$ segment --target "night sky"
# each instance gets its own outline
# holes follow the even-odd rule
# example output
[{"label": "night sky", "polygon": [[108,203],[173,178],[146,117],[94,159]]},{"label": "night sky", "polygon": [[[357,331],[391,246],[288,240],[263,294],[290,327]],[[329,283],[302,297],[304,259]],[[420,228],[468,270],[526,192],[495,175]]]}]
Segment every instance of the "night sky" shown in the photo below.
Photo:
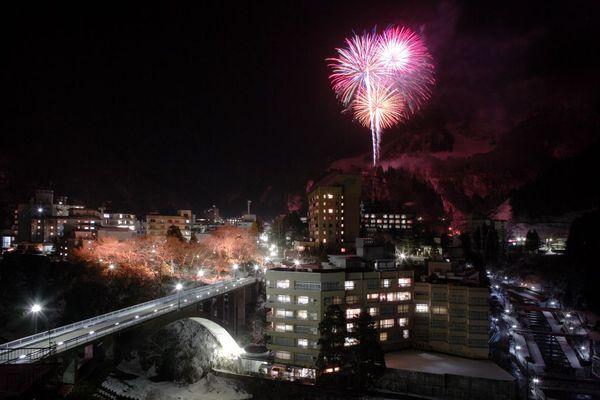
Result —
[{"label": "night sky", "polygon": [[[215,203],[227,213],[238,213],[251,198],[261,213],[272,216],[285,210],[287,194],[303,192],[307,179],[318,178],[332,161],[369,152],[370,136],[341,111],[328,83],[326,58],[334,55],[334,50],[352,32],[401,22],[421,32],[436,61],[437,82],[431,103],[417,119],[438,121],[445,126],[463,125],[468,135],[488,137],[492,143],[534,106],[551,100],[590,104],[596,99],[598,20],[596,3],[506,2],[407,2],[239,2],[203,2],[200,8],[120,5],[112,7],[105,3],[56,4],[41,6],[30,4],[3,11],[3,44],[2,91],[4,99],[0,153],[0,167],[5,203],[29,195],[35,187],[50,187],[96,206],[106,203],[117,209],[141,213],[152,209],[193,207],[196,211]],[[401,134],[403,127],[388,134]]]}]

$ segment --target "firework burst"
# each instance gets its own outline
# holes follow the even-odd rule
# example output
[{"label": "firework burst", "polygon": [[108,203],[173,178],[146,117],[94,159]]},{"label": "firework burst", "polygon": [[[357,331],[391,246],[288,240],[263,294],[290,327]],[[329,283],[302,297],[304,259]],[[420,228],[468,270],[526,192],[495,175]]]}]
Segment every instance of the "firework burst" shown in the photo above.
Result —
[{"label": "firework burst", "polygon": [[333,88],[345,111],[352,111],[356,120],[371,130],[373,145],[373,165],[378,164],[382,130],[389,128],[407,119],[419,109],[429,99],[434,81],[432,58],[418,35],[408,28],[390,27],[378,35],[375,31],[354,36],[346,41],[346,47],[336,49],[339,57],[328,59],[332,72],[330,78]]}]

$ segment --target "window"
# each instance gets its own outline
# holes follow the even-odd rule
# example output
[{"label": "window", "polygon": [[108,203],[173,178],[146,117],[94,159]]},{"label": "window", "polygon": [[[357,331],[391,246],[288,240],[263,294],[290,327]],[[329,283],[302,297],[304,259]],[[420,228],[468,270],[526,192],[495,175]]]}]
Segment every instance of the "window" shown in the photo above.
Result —
[{"label": "window", "polygon": [[379,315],[379,309],[376,307],[370,307],[368,310],[368,311],[371,316],[375,316]]},{"label": "window", "polygon": [[278,332],[292,332],[294,329],[293,325],[287,324],[276,324],[275,326],[275,330]]},{"label": "window", "polygon": [[303,338],[301,339],[297,339],[297,346],[301,348],[307,348],[308,346],[308,339]]},{"label": "window", "polygon": [[276,358],[284,360],[290,360],[291,358],[291,353],[286,351],[276,351],[275,354],[275,358]]},{"label": "window", "polygon": [[361,309],[360,308],[357,308],[353,309],[347,309],[346,312],[346,318],[348,319],[352,319],[358,317],[361,311]]},{"label": "window", "polygon": [[400,278],[399,277],[398,282],[399,287],[410,287],[411,285],[411,278]]},{"label": "window", "polygon": [[353,281],[345,281],[345,290],[354,290],[355,288],[355,282]]},{"label": "window", "polygon": [[300,325],[296,325],[294,332],[299,333],[306,333],[316,335],[318,331],[318,329],[319,328],[315,327]]},{"label": "window", "polygon": [[321,283],[321,287],[323,291],[328,291],[339,290],[339,282],[337,281],[332,281],[330,282],[323,282]]},{"label": "window", "polygon": [[291,300],[290,296],[288,295],[277,295],[277,302],[284,303],[289,303]]},{"label": "window", "polygon": [[408,339],[409,337],[409,331],[408,329],[404,329],[402,332],[402,336],[404,339]]},{"label": "window", "polygon": [[416,304],[415,307],[415,312],[420,313],[427,313],[429,309],[428,304]]},{"label": "window", "polygon": [[354,328],[355,324],[353,323],[346,323],[346,329],[348,332],[352,332]]},{"label": "window", "polygon": [[309,297],[307,296],[298,296],[297,299],[297,304],[308,304],[309,302]]},{"label": "window", "polygon": [[361,298],[357,295],[348,295],[350,296],[346,296],[346,303],[349,304],[354,304],[359,303],[360,299]]},{"label": "window", "polygon": [[308,314],[307,310],[298,310],[297,313],[297,318],[300,319],[306,319],[308,318]]},{"label": "window", "polygon": [[385,320],[380,320],[380,328],[390,328],[394,326],[394,319],[383,319]]},{"label": "window", "polygon": [[409,292],[398,292],[397,295],[397,300],[400,301],[406,301],[411,299],[411,293]]},{"label": "window", "polygon": [[408,313],[409,311],[409,305],[407,304],[397,305],[397,313],[399,314]]},{"label": "window", "polygon": [[294,288],[298,290],[302,290],[317,291],[321,289],[321,283],[317,282],[295,282]]},{"label": "window", "polygon": [[349,346],[353,346],[357,344],[358,344],[358,340],[356,338],[352,338],[346,337],[345,339],[344,346],[349,347]]},{"label": "window", "polygon": [[293,311],[289,310],[281,309],[277,309],[276,312],[276,316],[279,318],[292,318],[293,316]]},{"label": "window", "polygon": [[408,325],[408,318],[404,318],[398,318],[398,326],[400,327],[404,327]]},{"label": "window", "polygon": [[391,280],[389,279],[385,279],[381,280],[381,287],[384,288],[389,288],[391,285]]},{"label": "window", "polygon": [[432,311],[431,309],[432,314],[447,314],[447,309],[446,307],[436,306],[432,306]]},{"label": "window", "polygon": [[379,299],[379,294],[377,293],[369,293],[371,294],[367,294],[367,300],[371,301],[375,300],[375,301]]},{"label": "window", "polygon": [[286,289],[290,287],[290,281],[288,280],[279,280],[276,282],[276,286],[277,288]]},{"label": "window", "polygon": [[332,299],[333,304],[335,305],[339,305],[343,304],[343,300],[342,298],[338,296],[334,296]]},{"label": "window", "polygon": [[387,341],[388,336],[387,332],[381,332],[379,335],[379,340],[383,342],[383,341]]}]

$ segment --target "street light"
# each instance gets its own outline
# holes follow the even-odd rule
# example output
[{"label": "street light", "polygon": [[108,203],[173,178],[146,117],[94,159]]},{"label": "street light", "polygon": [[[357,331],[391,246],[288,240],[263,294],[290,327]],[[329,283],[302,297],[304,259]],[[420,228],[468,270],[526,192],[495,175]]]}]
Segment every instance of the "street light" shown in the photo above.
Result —
[{"label": "street light", "polygon": [[110,270],[114,270],[115,269],[115,265],[112,263],[111,264],[110,263],[108,267]]},{"label": "street light", "polygon": [[201,270],[198,270],[197,275],[198,278],[200,278],[204,276],[205,272],[202,268]]},{"label": "street light", "polygon": [[300,260],[297,259],[296,258],[293,262],[295,266],[299,266],[301,264]]},{"label": "street light", "polygon": [[30,311],[32,315],[34,327],[34,334],[38,333],[37,332],[37,315],[42,311],[42,307],[40,304],[36,303],[31,306]]}]

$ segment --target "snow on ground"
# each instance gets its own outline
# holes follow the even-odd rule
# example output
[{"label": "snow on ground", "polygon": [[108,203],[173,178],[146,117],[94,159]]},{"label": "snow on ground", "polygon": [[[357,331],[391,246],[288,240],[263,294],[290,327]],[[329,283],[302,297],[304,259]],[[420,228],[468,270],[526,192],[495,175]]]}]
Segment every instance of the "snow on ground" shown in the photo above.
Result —
[{"label": "snow on ground", "polygon": [[511,381],[515,378],[490,360],[474,360],[445,354],[426,351],[414,350],[395,351],[385,355],[386,367],[396,369],[417,371],[435,374],[450,374],[500,380],[506,380]]},{"label": "snow on ground", "polygon": [[142,369],[137,358],[120,363],[116,370],[136,377],[121,378],[119,373],[112,374],[102,383],[102,387],[120,396],[134,400],[230,400],[247,399],[253,396],[238,388],[235,381],[214,375],[210,373],[195,383],[188,385],[183,385],[172,382],[155,382],[150,379],[154,374],[153,368],[147,371]]}]

